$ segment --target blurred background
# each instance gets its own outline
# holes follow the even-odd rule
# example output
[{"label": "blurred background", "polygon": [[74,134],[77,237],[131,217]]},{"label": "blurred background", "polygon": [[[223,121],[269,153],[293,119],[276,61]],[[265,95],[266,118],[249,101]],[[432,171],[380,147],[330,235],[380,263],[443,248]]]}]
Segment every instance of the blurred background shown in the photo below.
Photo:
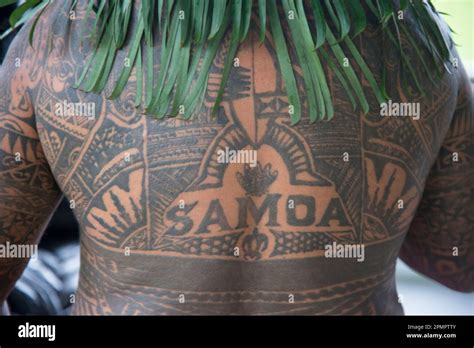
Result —
[{"label": "blurred background", "polygon": [[[50,223],[41,242],[38,259],[30,262],[28,267],[16,285],[9,298],[9,304],[14,314],[31,314],[44,315],[67,314],[71,303],[71,296],[75,291],[78,279],[79,261],[79,235],[78,226],[67,201],[63,201]],[[400,300],[407,315],[474,315],[474,294],[465,294],[453,291],[413,271],[400,260],[397,265],[397,286]],[[445,13],[444,18],[454,32],[453,36],[458,46],[458,50],[474,85],[474,0],[432,0],[439,11]],[[14,5],[4,8],[0,8],[0,34],[9,28],[8,17],[16,6]],[[0,62],[1,62],[15,33],[0,42]]]},{"label": "blurred background", "polygon": [[453,37],[456,42],[458,51],[468,72],[469,72],[471,77],[474,77],[474,27],[473,23],[474,17],[474,0],[431,0],[440,13],[444,13],[443,16],[445,20],[454,32]]},{"label": "blurred background", "polygon": [[[407,315],[474,315],[474,294],[465,294],[453,291],[412,270],[399,259],[397,266],[397,287],[400,299]],[[452,35],[456,43],[458,51],[465,67],[469,74],[474,89],[474,0],[432,0],[438,11],[442,13],[445,20],[454,32]]]}]

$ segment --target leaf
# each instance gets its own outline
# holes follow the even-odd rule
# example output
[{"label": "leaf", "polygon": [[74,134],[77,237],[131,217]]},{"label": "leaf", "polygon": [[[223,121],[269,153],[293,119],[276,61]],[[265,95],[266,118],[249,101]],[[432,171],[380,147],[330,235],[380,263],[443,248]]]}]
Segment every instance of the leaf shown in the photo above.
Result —
[{"label": "leaf", "polygon": [[242,17],[241,22],[242,20],[241,27],[240,42],[244,41],[247,36],[249,30],[251,17],[252,13],[252,0],[243,0],[242,7]]},{"label": "leaf", "polygon": [[10,27],[15,28],[17,23],[25,13],[27,11],[34,7],[42,1],[40,0],[27,0],[13,11],[9,19]]},{"label": "leaf", "polygon": [[376,97],[379,104],[381,104],[386,101],[381,90],[374,77],[370,69],[367,65],[354,44],[350,38],[346,37],[344,40],[344,42],[348,47],[352,55],[357,63],[361,69],[364,75],[368,81]]},{"label": "leaf", "polygon": [[341,71],[339,67],[333,62],[329,54],[323,49],[320,50],[320,51],[323,58],[326,63],[327,63],[331,70],[335,74],[337,79],[339,80],[348,96],[354,111],[356,110],[356,102],[352,93],[351,88],[348,83]]},{"label": "leaf", "polygon": [[[31,47],[33,46],[34,35],[37,24],[42,14],[46,8],[47,2],[44,3],[39,6],[41,7],[39,12],[33,22],[29,33],[28,36],[28,40]],[[15,23],[18,24],[18,23],[19,22]]]},{"label": "leaf", "polygon": [[301,118],[301,104],[293,71],[293,67],[291,61],[280,21],[276,4],[276,0],[268,0],[269,19],[272,33],[275,44],[275,48],[286,90],[288,95],[289,105],[293,105],[294,112],[290,115],[292,124],[296,124]]},{"label": "leaf", "polygon": [[267,0],[258,0],[259,9],[260,27],[260,31],[259,38],[262,43],[265,39],[266,30],[267,16],[267,10],[266,12],[267,4]]},{"label": "leaf", "polygon": [[194,38],[196,42],[201,42],[203,38],[203,28],[206,24],[207,20],[207,13],[209,2],[204,0],[197,0],[193,1],[194,27]]},{"label": "leaf", "polygon": [[388,22],[392,16],[394,11],[392,4],[392,0],[377,0],[378,8],[379,6],[379,11],[381,14],[381,20],[384,27]]},{"label": "leaf", "polygon": [[367,24],[365,11],[360,1],[346,0],[347,3],[350,8],[350,10],[348,11],[350,15],[353,19],[353,37],[357,36],[365,30]]},{"label": "leaf", "polygon": [[136,60],[136,82],[137,88],[135,100],[135,106],[137,107],[141,104],[143,91],[143,76],[142,61],[141,46],[139,46],[137,55]]},{"label": "leaf", "polygon": [[339,25],[340,35],[341,40],[349,34],[350,27],[348,15],[345,7],[342,1],[340,0],[331,0],[331,2],[335,8],[337,17],[339,21]]},{"label": "leaf", "polygon": [[5,7],[11,5],[16,4],[17,0],[0,0],[0,8],[3,7]]},{"label": "leaf", "polygon": [[227,0],[213,0],[212,22],[211,30],[208,39],[210,39],[214,38],[217,33],[220,29],[223,23],[225,10],[227,6]]},{"label": "leaf", "polygon": [[297,9],[299,14],[297,18],[299,22],[300,28],[304,42],[305,50],[307,55],[314,86],[316,89],[318,101],[321,103],[319,107],[319,119],[323,119],[326,117],[331,120],[334,115],[334,111],[330,93],[325,74],[318,55],[318,51],[313,50],[314,44],[312,38],[311,31],[304,11],[303,0],[296,0]]},{"label": "leaf", "polygon": [[[302,70],[306,89],[306,97],[309,107],[309,115],[310,121],[316,120],[322,111],[318,107],[324,107],[321,91],[316,89],[318,87],[314,85],[311,71],[308,60],[307,53],[305,50],[303,40],[297,29],[297,25],[295,20],[291,19],[286,16],[288,25],[289,25],[292,37],[298,58],[299,64]],[[290,10],[295,11],[294,3],[289,0],[282,0],[285,12],[289,13]]]},{"label": "leaf", "polygon": [[355,93],[358,99],[364,113],[366,114],[369,110],[369,106],[362,87],[357,76],[350,65],[344,66],[343,62],[346,57],[342,49],[338,43],[331,30],[328,25],[327,32],[328,42],[342,69]]},{"label": "leaf", "polygon": [[127,65],[122,69],[121,73],[109,98],[113,99],[119,96],[128,81],[130,74],[137,58],[138,53],[140,50],[140,44],[144,29],[144,23],[143,18],[140,17],[135,34],[132,40],[130,48],[128,53],[127,58],[129,62],[128,67]]},{"label": "leaf", "polygon": [[224,64],[224,68],[222,73],[221,82],[211,114],[211,115],[215,116],[218,108],[222,99],[224,92],[226,83],[228,79],[234,58],[237,51],[238,45],[241,37],[240,36],[242,16],[242,12],[243,0],[232,0],[232,35],[229,49],[226,60]]},{"label": "leaf", "polygon": [[188,43],[188,42],[192,37],[192,32],[194,27],[193,24],[194,21],[192,19],[193,13],[191,10],[192,6],[192,1],[186,0],[180,0],[179,3],[179,10],[184,12],[184,19],[179,21],[181,26],[182,26],[182,30],[181,45],[184,45]]},{"label": "leaf", "polygon": [[98,91],[98,86],[100,86],[102,78],[104,71],[109,64],[110,66],[110,58],[113,45],[112,34],[112,27],[108,27],[105,34],[103,38],[100,42],[96,53],[93,58],[94,63],[90,70],[88,79],[84,83],[83,90],[86,92],[93,92]]},{"label": "leaf", "polygon": [[[302,104],[295,75],[296,69],[302,77],[310,122],[333,118],[334,108],[326,71],[332,72],[346,92],[353,107],[360,106],[365,114],[370,110],[365,94],[368,88],[360,83],[361,77],[365,79],[379,102],[388,99],[384,84],[380,87],[372,71],[352,40],[366,29],[368,11],[376,16],[383,33],[398,50],[402,88],[407,93],[424,93],[420,78],[421,74],[428,75],[433,83],[442,76],[442,67],[449,71],[452,42],[437,21],[438,14],[430,1],[400,0],[396,9],[392,0],[280,0],[286,12],[290,10],[295,13],[294,21],[285,16],[289,31],[284,33],[276,0],[143,0],[137,12],[138,24],[130,25],[135,0],[85,0],[87,4],[85,15],[76,20],[91,20],[93,10],[95,15],[91,25],[80,25],[79,35],[81,44],[85,28],[90,28],[90,52],[74,86],[91,93],[101,93],[109,81],[117,52],[127,43],[128,49],[127,57],[132,64],[122,67],[109,98],[116,98],[122,93],[135,66],[137,77],[136,105],[144,104],[145,113],[159,117],[175,116],[178,105],[184,105],[186,111],[185,118],[191,118],[201,105],[206,94],[211,67],[228,29],[233,33],[225,59],[219,89],[212,110],[214,115],[219,107],[232,67],[232,63],[241,42],[246,39],[255,22],[259,25],[258,33],[260,41],[265,41],[268,21],[280,70],[290,105],[294,108],[290,122],[295,125],[302,117]],[[37,24],[50,0],[27,0],[10,15],[10,26],[17,27],[32,19],[28,40],[32,44]],[[396,20],[398,10],[406,11],[414,20],[410,26]],[[160,44],[159,70],[155,72],[154,53],[158,36]],[[305,10],[312,9],[315,25],[310,27]],[[347,67],[342,63],[347,53],[351,55],[352,61]],[[258,6],[258,21],[252,19],[254,4]],[[71,11],[76,7],[77,0],[65,3]],[[14,0],[0,0],[0,7],[12,4]],[[384,83],[387,77],[384,65],[381,78]],[[4,37],[12,32],[10,27],[0,37]],[[291,50],[295,51],[295,62],[291,61]],[[423,67],[415,70],[415,60]],[[353,70],[358,65],[358,76]],[[414,54],[405,54],[409,48]],[[415,40],[414,31],[419,33]]]},{"label": "leaf", "polygon": [[[200,101],[202,102],[206,88],[207,88],[207,82],[210,68],[217,53],[218,48],[220,47],[220,43],[224,35],[227,28],[226,26],[221,26],[215,34],[213,39],[209,43],[203,59],[201,69],[201,70],[205,72],[200,74],[197,79],[194,87],[187,96],[184,103],[185,110],[195,110]],[[225,11],[225,16],[228,16],[230,12],[230,6]],[[191,117],[191,113],[188,113],[188,117]]]},{"label": "leaf", "polygon": [[[89,18],[90,14],[92,10],[94,3],[95,2],[91,0],[88,4],[84,18],[90,19]],[[79,37],[79,41],[82,46],[84,34],[86,28],[85,24],[84,26],[82,26]]]},{"label": "leaf", "polygon": [[[162,49],[162,59],[160,63],[160,69],[158,77],[157,84],[153,90],[153,97],[150,103],[150,108],[147,102],[147,110],[149,110],[151,114],[158,115],[160,105],[159,104],[161,100],[161,96],[163,92],[171,82],[165,83],[168,75],[171,75],[173,66],[172,64],[173,58],[175,58],[177,50],[180,46],[181,36],[181,26],[179,26],[179,21],[178,17],[174,17],[174,19],[171,24],[170,31],[168,39],[170,40],[171,44],[166,44]],[[176,64],[174,64],[174,68],[176,71]]]}]

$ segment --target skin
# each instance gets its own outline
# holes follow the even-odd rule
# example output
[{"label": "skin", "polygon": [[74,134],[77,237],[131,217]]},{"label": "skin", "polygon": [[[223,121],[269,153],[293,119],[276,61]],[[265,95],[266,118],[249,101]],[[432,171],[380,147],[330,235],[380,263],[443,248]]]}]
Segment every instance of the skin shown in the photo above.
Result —
[{"label": "skin", "polygon": [[[394,102],[420,102],[422,117],[380,117],[380,108],[371,93],[367,93],[372,111],[367,115],[353,110],[343,89],[331,72],[329,78],[336,114],[332,121],[309,124],[307,117],[295,126],[289,126],[287,99],[269,31],[265,44],[258,43],[256,28],[238,50],[239,67],[234,67],[217,119],[210,116],[227,49],[225,42],[213,66],[203,109],[190,121],[176,119],[158,120],[143,115],[134,105],[136,82],[134,71],[123,94],[116,100],[105,99],[119,73],[127,50],[118,54],[107,90],[100,96],[72,88],[88,53],[86,45],[79,46],[79,25],[73,21],[68,32],[63,7],[55,4],[39,19],[32,49],[27,43],[28,25],[21,31],[13,43],[0,73],[0,243],[37,243],[52,213],[63,195],[74,204],[73,210],[81,229],[81,265],[79,286],[73,311],[76,315],[115,314],[267,314],[370,315],[403,314],[402,305],[398,302],[394,274],[398,255],[416,270],[453,289],[468,292],[474,291],[474,217],[474,126],[472,92],[462,65],[431,85],[426,75],[420,81],[429,95],[404,95],[396,56],[382,51],[381,32],[371,28],[355,41],[371,69],[379,72],[385,58],[391,98]],[[0,258],[0,302],[4,302],[28,260]],[[226,147],[238,150],[257,150],[257,166],[218,163],[217,153]],[[350,258],[325,258],[324,246],[335,242],[342,245],[361,244],[366,248],[363,262]],[[65,101],[94,103],[97,117],[57,116],[54,106]],[[297,75],[298,85],[304,94],[302,78]],[[19,68],[14,65],[16,56],[22,60]],[[14,161],[16,152],[21,153],[21,162]],[[422,65],[414,58],[415,67],[421,71]]]}]

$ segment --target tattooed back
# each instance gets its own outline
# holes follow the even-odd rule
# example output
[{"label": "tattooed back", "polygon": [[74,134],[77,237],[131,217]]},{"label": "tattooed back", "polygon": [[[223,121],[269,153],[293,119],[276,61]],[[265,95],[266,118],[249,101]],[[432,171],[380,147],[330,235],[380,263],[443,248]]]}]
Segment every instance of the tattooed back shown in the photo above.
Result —
[{"label": "tattooed back", "polygon": [[[465,226],[472,231],[473,222],[461,214],[452,220],[443,215],[445,208],[473,207],[472,192],[462,189],[473,185],[463,176],[472,170],[472,156],[463,152],[472,148],[472,103],[469,86],[461,67],[432,85],[427,75],[420,82],[427,94],[416,93],[412,76],[400,74],[396,52],[384,46],[380,30],[372,28],[354,40],[380,83],[385,60],[391,102],[381,108],[368,90],[370,114],[354,110],[347,95],[336,77],[328,73],[336,113],[333,120],[309,124],[306,101],[301,122],[290,127],[289,116],[290,109],[270,32],[262,45],[255,30],[240,48],[217,117],[210,116],[221,76],[229,42],[227,38],[213,65],[203,107],[190,121],[177,118],[159,120],[146,116],[135,106],[136,86],[135,70],[120,98],[107,100],[124,62],[128,46],[116,58],[110,83],[101,96],[72,88],[84,65],[89,49],[79,44],[80,29],[74,22],[67,32],[62,6],[51,6],[50,14],[39,21],[33,50],[26,47],[23,60],[30,63],[14,73],[13,83],[27,79],[34,124],[44,157],[45,175],[51,172],[56,182],[48,192],[61,190],[70,202],[81,228],[81,272],[74,314],[403,314],[397,298],[394,276],[396,258],[401,254],[413,267],[454,288],[472,284],[473,273],[462,273],[464,265],[451,258],[452,240],[459,240]],[[461,158],[457,163],[450,160],[456,150]],[[304,97],[302,76],[296,76]],[[369,86],[360,72],[356,71],[364,86]],[[413,94],[403,94],[405,82]],[[446,179],[454,175],[459,180],[454,184]],[[451,190],[445,195],[439,193],[439,187]],[[155,57],[159,57],[159,45],[155,46]],[[423,69],[413,56],[415,67]]]}]

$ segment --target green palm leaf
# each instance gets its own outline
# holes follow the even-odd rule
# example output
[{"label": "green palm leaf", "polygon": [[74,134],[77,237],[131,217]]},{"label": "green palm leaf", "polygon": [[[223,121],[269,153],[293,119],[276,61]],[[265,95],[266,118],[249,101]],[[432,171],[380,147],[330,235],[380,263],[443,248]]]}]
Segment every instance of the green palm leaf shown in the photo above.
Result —
[{"label": "green palm leaf", "polygon": [[[289,116],[293,125],[303,117],[302,97],[306,99],[309,121],[329,120],[335,115],[327,74],[332,73],[344,89],[354,109],[358,107],[365,113],[369,112],[368,93],[372,93],[380,104],[387,99],[385,84],[386,74],[383,68],[382,83],[378,82],[353,39],[366,30],[369,15],[376,17],[384,34],[397,50],[402,74],[409,73],[418,93],[424,93],[420,80],[421,74],[428,74],[433,83],[437,81],[428,73],[435,70],[439,78],[443,68],[449,69],[452,43],[437,21],[437,15],[430,1],[401,0],[397,8],[391,0],[192,0],[143,0],[139,9],[133,9],[133,0],[89,0],[85,14],[86,19],[94,12],[95,18],[92,29],[80,29],[80,42],[86,30],[90,30],[92,50],[74,86],[90,93],[102,93],[109,80],[117,53],[128,42],[127,61],[116,80],[109,98],[118,98],[123,91],[135,68],[136,78],[136,104],[144,109],[145,113],[159,118],[179,116],[189,118],[200,109],[207,89],[209,72],[228,29],[231,37],[212,114],[216,113],[224,95],[225,89],[240,43],[246,39],[254,24],[259,24],[259,39],[263,42],[266,38],[266,30],[268,25],[292,112]],[[32,19],[29,40],[32,44],[38,18],[46,12],[49,0],[27,0],[12,13],[10,20],[11,28],[1,35],[0,40],[17,27]],[[405,11],[416,20],[416,27],[397,20],[398,11]],[[154,47],[160,41],[160,68],[154,66]],[[299,87],[297,83],[295,65],[301,68],[304,85]],[[77,0],[64,1],[68,12],[77,6]],[[413,31],[423,33],[421,42],[415,42]],[[13,0],[0,0],[0,7],[12,4]],[[414,59],[421,62],[421,72],[414,68]],[[415,54],[409,57],[404,52],[411,47]],[[258,21],[253,21],[253,9],[257,9]],[[297,61],[292,61],[290,52],[293,48]],[[307,11],[312,13],[313,21],[308,22]],[[131,21],[134,10],[138,21]],[[186,112],[178,116],[178,109]],[[408,39],[402,44],[402,36]]]}]

